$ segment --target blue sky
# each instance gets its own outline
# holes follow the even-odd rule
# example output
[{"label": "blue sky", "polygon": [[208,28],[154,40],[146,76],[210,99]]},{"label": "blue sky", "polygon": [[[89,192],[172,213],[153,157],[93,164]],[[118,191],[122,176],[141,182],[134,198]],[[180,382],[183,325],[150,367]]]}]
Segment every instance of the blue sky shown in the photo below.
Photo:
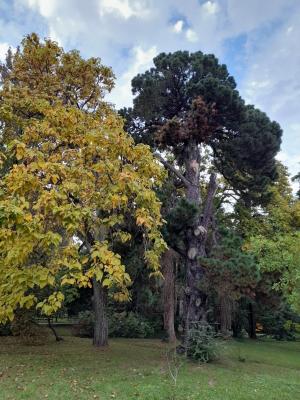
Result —
[{"label": "blue sky", "polygon": [[282,149],[278,157],[289,167],[290,173],[294,174],[300,170],[300,0],[83,0],[0,0],[0,58],[3,58],[9,46],[16,47],[26,34],[35,31],[43,37],[50,37],[56,40],[66,49],[78,48],[84,57],[100,56],[104,64],[111,65],[117,77],[116,87],[109,98],[118,107],[131,104],[130,83],[132,77],[150,67],[154,56],[162,51],[168,52],[183,49],[213,53],[228,66],[229,70],[236,80],[241,93],[248,103],[254,104],[280,123],[284,131]]}]

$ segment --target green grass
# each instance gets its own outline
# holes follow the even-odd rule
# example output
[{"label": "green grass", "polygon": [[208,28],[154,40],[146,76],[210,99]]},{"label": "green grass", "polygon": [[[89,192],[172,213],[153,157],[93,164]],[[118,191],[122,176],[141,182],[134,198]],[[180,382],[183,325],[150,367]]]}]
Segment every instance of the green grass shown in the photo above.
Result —
[{"label": "green grass", "polygon": [[[300,399],[300,342],[250,341],[226,341],[221,360],[215,363],[204,365],[185,363],[180,370],[176,387],[172,384],[165,355],[167,346],[158,340],[141,340],[119,339],[111,340],[109,348],[103,351],[93,349],[90,340],[65,336],[65,341],[58,343],[51,341],[45,346],[22,346],[13,338],[0,338],[0,400],[25,399],[36,400],[45,399],[54,400],[131,399],[160,400],[169,399],[186,400],[190,399],[209,400],[281,400]],[[245,358],[245,362],[241,362],[238,358]]]}]

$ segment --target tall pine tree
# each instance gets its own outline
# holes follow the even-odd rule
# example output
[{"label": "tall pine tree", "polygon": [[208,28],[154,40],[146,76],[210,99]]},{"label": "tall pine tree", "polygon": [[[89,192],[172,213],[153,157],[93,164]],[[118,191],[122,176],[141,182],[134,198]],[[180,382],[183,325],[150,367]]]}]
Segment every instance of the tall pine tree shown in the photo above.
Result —
[{"label": "tall pine tree", "polygon": [[[126,128],[137,141],[150,144],[160,160],[176,177],[185,190],[184,198],[190,206],[197,209],[193,222],[184,232],[185,240],[186,285],[185,290],[185,337],[187,341],[191,324],[206,318],[205,305],[206,297],[199,288],[205,270],[198,259],[206,254],[205,248],[213,210],[212,205],[217,186],[216,172],[220,173],[237,193],[249,204],[259,204],[266,200],[264,195],[267,185],[276,177],[276,171],[274,157],[279,149],[281,138],[281,130],[278,124],[270,120],[265,113],[245,103],[238,93],[234,79],[229,74],[226,66],[219,63],[213,55],[206,55],[201,52],[191,53],[183,50],[168,54],[162,53],[154,59],[154,67],[142,74],[137,75],[132,82],[132,91],[134,96],[133,109],[124,109],[119,112],[127,119]],[[211,149],[213,160],[209,173],[210,177],[205,197],[201,196],[200,185],[200,172],[202,168],[202,151],[207,145]],[[172,153],[174,162],[170,163],[162,156],[167,153]]]}]

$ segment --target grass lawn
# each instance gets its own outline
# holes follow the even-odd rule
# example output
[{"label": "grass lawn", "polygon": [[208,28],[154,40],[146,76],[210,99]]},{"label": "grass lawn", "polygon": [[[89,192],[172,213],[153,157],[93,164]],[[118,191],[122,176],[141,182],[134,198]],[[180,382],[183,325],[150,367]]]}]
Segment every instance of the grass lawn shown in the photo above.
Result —
[{"label": "grass lawn", "polygon": [[[163,400],[171,399],[228,400],[300,400],[300,342],[250,341],[226,341],[221,359],[217,363],[204,365],[185,363],[179,371],[178,380],[176,387],[172,384],[165,355],[167,346],[158,340],[111,339],[109,348],[103,351],[93,349],[90,340],[65,336],[63,342],[58,343],[51,341],[45,346],[23,346],[17,343],[15,338],[0,338],[0,400],[25,399],[36,400],[47,399],[51,400],[128,399]],[[245,358],[245,362],[241,362],[238,358]]]}]

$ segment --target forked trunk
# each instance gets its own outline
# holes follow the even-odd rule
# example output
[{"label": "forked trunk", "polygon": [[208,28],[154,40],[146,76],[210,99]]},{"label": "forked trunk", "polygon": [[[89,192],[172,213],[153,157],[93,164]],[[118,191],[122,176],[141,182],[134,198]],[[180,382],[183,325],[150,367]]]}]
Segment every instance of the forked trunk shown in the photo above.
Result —
[{"label": "forked trunk", "polygon": [[207,297],[200,287],[201,282],[204,274],[204,269],[199,261],[199,257],[205,256],[205,247],[207,236],[207,231],[211,222],[212,206],[216,188],[216,179],[215,174],[211,174],[206,200],[203,206],[199,189],[200,177],[200,167],[201,157],[199,145],[191,140],[186,150],[185,166],[186,172],[185,176],[189,183],[186,187],[186,199],[190,202],[203,210],[202,215],[198,214],[198,216],[195,220],[194,225],[187,233],[187,243],[188,247],[186,261],[186,277],[184,321],[184,346],[186,350],[189,337],[189,332],[192,325],[199,322],[206,320],[206,303]]},{"label": "forked trunk", "polygon": [[96,278],[93,278],[93,303],[95,319],[93,345],[97,347],[103,347],[108,345],[108,323],[106,307],[107,303],[107,289],[103,288],[100,282],[97,281]]}]

